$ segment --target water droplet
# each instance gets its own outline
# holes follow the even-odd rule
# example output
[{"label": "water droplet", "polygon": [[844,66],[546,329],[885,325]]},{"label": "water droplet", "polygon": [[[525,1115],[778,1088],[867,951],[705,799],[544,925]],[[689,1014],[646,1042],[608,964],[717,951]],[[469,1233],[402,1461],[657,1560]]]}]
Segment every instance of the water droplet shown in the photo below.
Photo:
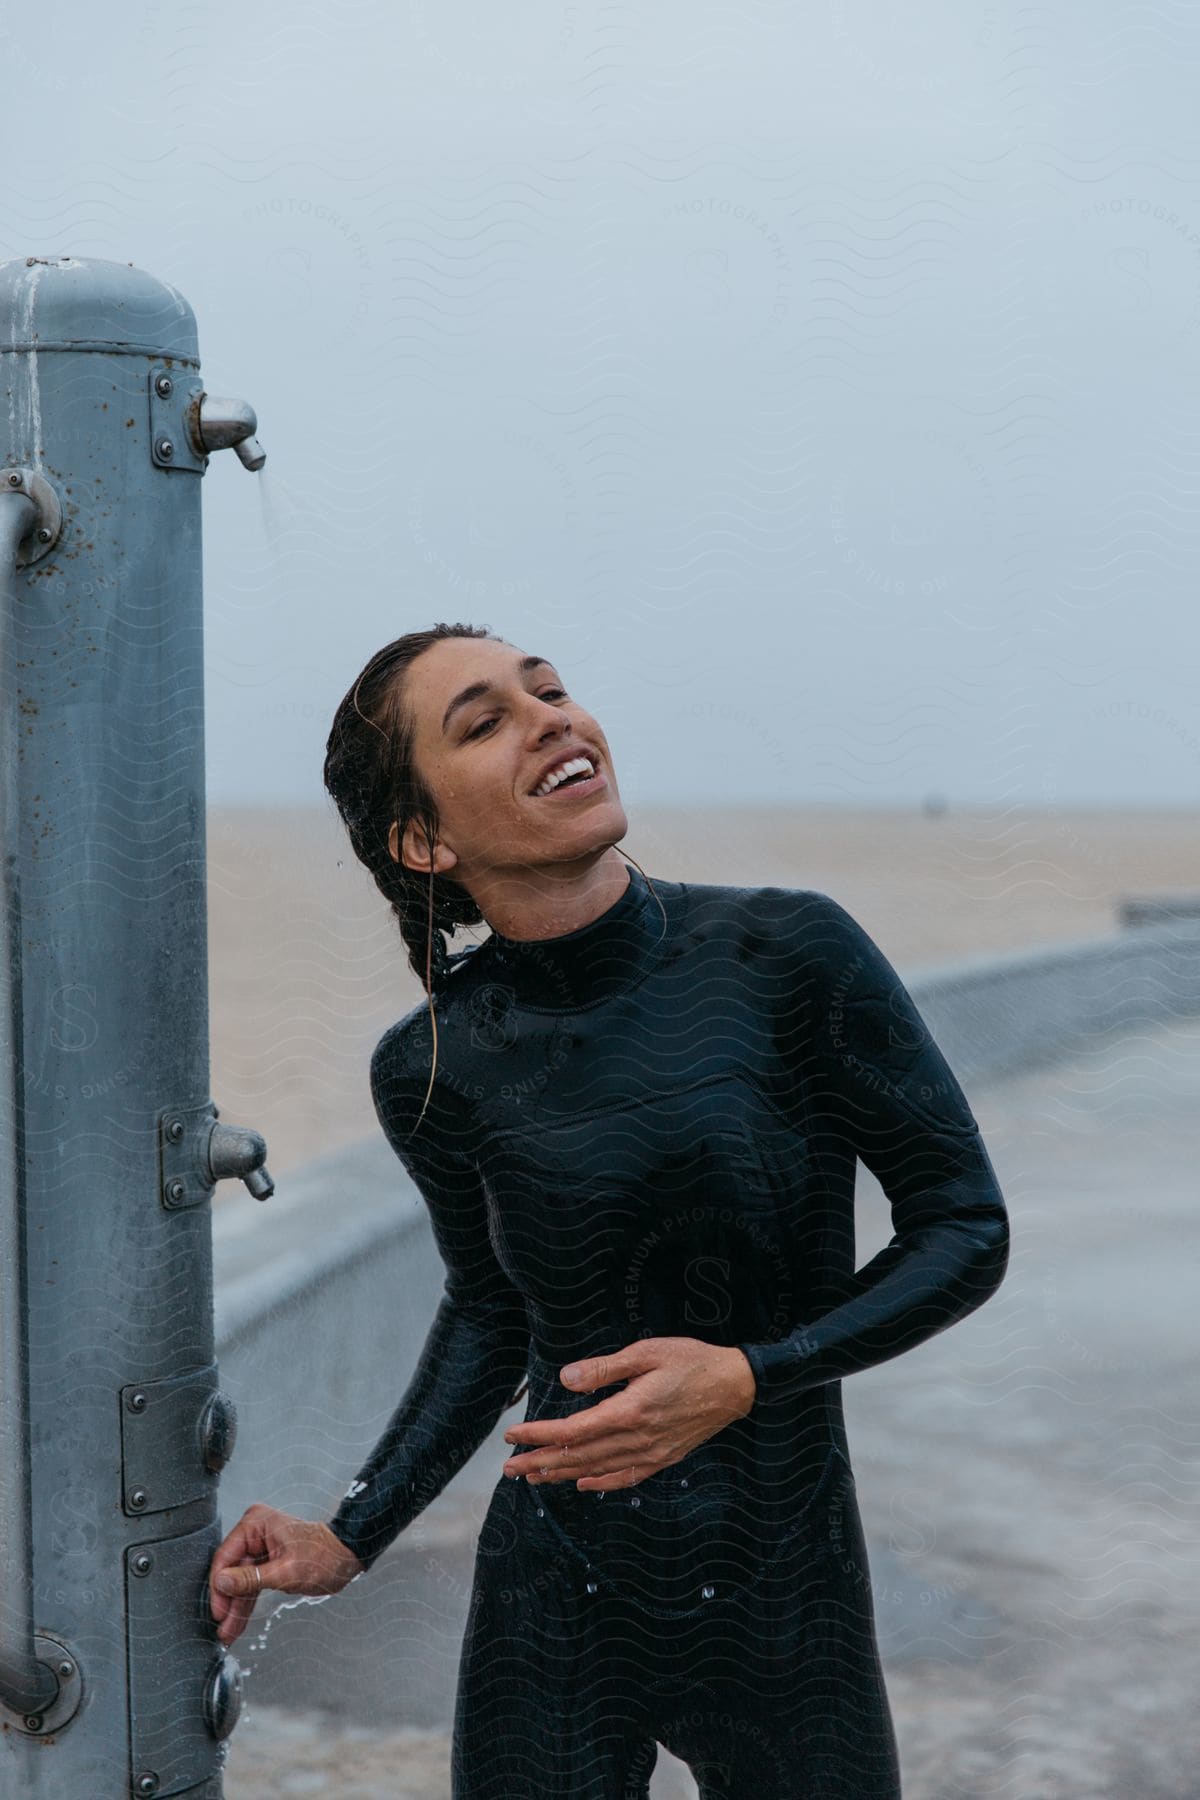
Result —
[{"label": "water droplet", "polygon": [[545,1516],[544,1509],[540,1506],[536,1509],[537,1517],[541,1518]]},{"label": "water droplet", "polygon": [[686,1477],[680,1479],[680,1486],[683,1488],[687,1488],[689,1485],[688,1479]]},{"label": "water droplet", "polygon": [[590,1594],[595,1594],[598,1590],[598,1585],[594,1580],[589,1580],[586,1585],[587,1591]]},{"label": "water droplet", "polygon": [[710,1599],[714,1597],[715,1593],[715,1587],[711,1584],[705,1584],[701,1590],[703,1598]]},{"label": "water droplet", "polygon": [[635,1495],[631,1497],[630,1503],[632,1507],[640,1507],[641,1500],[640,1496]]}]

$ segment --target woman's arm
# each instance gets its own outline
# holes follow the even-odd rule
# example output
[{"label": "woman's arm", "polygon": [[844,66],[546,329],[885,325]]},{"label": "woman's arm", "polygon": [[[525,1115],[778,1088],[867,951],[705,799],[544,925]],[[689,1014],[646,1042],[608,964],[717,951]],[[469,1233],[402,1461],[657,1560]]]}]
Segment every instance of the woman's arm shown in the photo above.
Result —
[{"label": "woman's arm", "polygon": [[851,1149],[876,1175],[890,1203],[895,1232],[889,1244],[855,1273],[837,1284],[837,1304],[777,1341],[738,1344],[756,1376],[756,1407],[875,1365],[918,1345],[984,1303],[1004,1279],[1010,1245],[1007,1211],[998,1180],[965,1096],[896,971],[866,932],[837,901],[814,890],[805,890],[801,909],[799,991],[786,1052],[805,1084],[817,1163],[826,1145],[832,1158]]},{"label": "woman's arm", "polygon": [[486,1438],[526,1375],[529,1332],[523,1299],[498,1265],[488,1236],[484,1196],[479,1178],[461,1146],[462,1122],[456,1124],[448,1096],[435,1088],[421,1123],[411,1138],[428,1084],[428,1070],[406,1051],[404,1031],[413,1014],[385,1032],[371,1058],[371,1094],[385,1134],[428,1205],[435,1238],[446,1269],[445,1288],[414,1373],[386,1429],[327,1524],[368,1569],[396,1536],[431,1502]]}]

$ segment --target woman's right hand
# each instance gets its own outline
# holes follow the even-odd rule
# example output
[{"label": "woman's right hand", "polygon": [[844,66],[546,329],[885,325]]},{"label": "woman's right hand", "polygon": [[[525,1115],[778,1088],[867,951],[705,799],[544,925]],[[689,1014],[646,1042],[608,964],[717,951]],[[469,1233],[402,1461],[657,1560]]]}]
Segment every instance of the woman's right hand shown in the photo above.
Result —
[{"label": "woman's right hand", "polygon": [[228,1646],[245,1630],[260,1592],[269,1589],[301,1595],[332,1595],[342,1590],[366,1566],[341,1542],[327,1524],[306,1521],[264,1504],[253,1503],[215,1551],[208,1575],[210,1606],[220,1642]]}]

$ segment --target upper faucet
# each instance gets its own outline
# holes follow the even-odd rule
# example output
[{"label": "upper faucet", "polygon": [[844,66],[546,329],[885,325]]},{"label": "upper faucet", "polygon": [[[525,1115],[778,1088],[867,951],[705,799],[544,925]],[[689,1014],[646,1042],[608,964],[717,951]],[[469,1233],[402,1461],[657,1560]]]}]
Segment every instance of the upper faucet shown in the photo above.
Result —
[{"label": "upper faucet", "polygon": [[203,393],[193,405],[190,421],[191,434],[197,453],[203,455],[231,446],[245,467],[252,471],[260,470],[265,464],[265,453],[256,439],[257,421],[255,410],[241,399],[215,398]]}]

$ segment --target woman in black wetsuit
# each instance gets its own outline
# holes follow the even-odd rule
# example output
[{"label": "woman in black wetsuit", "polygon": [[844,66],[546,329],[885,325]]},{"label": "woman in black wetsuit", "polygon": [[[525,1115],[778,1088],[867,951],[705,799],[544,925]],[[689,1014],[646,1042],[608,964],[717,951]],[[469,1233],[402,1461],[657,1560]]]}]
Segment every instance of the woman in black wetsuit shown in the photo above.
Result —
[{"label": "woman in black wetsuit", "polygon": [[[227,1642],[243,1626],[257,1586],[244,1560],[263,1557],[261,1586],[330,1593],[373,1562],[462,1466],[528,1385],[528,1400],[481,1529],[459,1676],[452,1754],[454,1800],[635,1800],[646,1793],[659,1742],[691,1767],[704,1800],[894,1800],[900,1793],[897,1750],[876,1641],[869,1568],[842,1418],[840,1379],[916,1346],[987,1300],[1007,1269],[1008,1223],[1001,1189],[967,1101],[894,969],[852,916],[821,891],[652,881],[614,848],[628,830],[604,733],[547,664],[480,629],[456,624],[408,635],[376,654],[341,704],[330,735],[325,777],[359,855],[392,905],[427,999],[384,1033],[371,1059],[371,1089],[382,1128],[427,1202],[447,1282],[415,1372],[384,1434],[327,1525],[253,1507],[213,1559],[241,1599],[212,1602]],[[876,1173],[893,1209],[892,1242],[855,1271],[855,1159]],[[452,957],[442,934],[485,921],[492,935]]]}]

